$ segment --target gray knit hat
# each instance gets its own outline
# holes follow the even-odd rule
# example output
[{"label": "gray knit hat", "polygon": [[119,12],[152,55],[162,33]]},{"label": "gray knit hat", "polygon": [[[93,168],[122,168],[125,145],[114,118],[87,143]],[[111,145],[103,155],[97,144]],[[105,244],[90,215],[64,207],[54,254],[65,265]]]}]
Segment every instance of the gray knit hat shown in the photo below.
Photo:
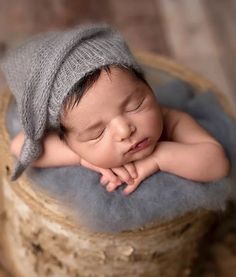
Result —
[{"label": "gray knit hat", "polygon": [[16,165],[10,180],[16,180],[30,164],[38,158],[42,153],[42,139],[47,128],[59,128],[59,115],[65,98],[69,95],[76,83],[88,73],[102,66],[115,64],[133,68],[139,72],[143,72],[138,64],[137,64],[124,40],[119,33],[106,24],[90,24],[75,27],[69,30],[52,32],[35,36],[22,46],[9,53],[2,63],[2,68],[10,88],[16,99],[19,115],[24,133],[26,137],[21,151],[19,160]]}]

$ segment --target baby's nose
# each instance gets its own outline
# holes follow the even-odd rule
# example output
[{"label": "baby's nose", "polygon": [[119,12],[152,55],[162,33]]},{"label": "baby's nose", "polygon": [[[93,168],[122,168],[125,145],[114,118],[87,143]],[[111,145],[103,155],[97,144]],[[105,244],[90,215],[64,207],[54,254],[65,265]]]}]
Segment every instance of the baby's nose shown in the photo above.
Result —
[{"label": "baby's nose", "polygon": [[134,124],[126,119],[127,118],[122,117],[118,117],[114,120],[113,125],[113,130],[114,136],[117,141],[121,141],[129,137],[135,132],[136,128]]}]

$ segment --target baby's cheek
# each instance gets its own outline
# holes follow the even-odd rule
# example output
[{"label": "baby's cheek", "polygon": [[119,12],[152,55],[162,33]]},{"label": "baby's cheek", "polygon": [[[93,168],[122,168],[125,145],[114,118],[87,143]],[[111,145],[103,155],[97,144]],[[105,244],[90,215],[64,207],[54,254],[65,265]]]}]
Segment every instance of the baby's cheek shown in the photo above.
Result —
[{"label": "baby's cheek", "polygon": [[157,111],[156,111],[149,114],[146,119],[148,123],[149,124],[143,125],[147,128],[152,132],[154,136],[160,136],[161,133],[163,128],[163,122],[162,115]]},{"label": "baby's cheek", "polygon": [[137,119],[137,125],[139,128],[138,132],[142,132],[144,133],[148,136],[158,136],[162,128],[162,120],[160,117],[160,115],[155,112],[151,111],[146,113],[141,117]]},{"label": "baby's cheek", "polygon": [[119,160],[117,155],[115,151],[116,150],[111,147],[98,147],[98,146],[91,149],[85,153],[84,154],[84,159],[86,159],[91,163],[92,163],[97,166],[105,168],[117,167],[119,163]]}]

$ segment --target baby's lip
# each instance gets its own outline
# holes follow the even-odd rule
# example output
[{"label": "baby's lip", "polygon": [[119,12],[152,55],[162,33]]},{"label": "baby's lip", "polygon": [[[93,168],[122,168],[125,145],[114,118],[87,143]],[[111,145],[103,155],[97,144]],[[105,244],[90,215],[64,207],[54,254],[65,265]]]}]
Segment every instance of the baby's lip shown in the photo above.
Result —
[{"label": "baby's lip", "polygon": [[126,153],[132,150],[133,149],[139,144],[145,140],[149,139],[147,137],[133,144]]}]

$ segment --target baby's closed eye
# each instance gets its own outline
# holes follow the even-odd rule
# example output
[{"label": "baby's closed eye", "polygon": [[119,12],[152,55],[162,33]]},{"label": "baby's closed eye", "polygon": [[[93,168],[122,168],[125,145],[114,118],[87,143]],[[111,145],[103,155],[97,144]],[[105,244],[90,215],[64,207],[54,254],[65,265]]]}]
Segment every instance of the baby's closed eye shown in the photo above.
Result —
[{"label": "baby's closed eye", "polygon": [[104,128],[98,132],[97,133],[96,135],[92,136],[90,136],[92,137],[88,139],[91,140],[96,140],[100,138],[103,134],[104,133],[106,128]]},{"label": "baby's closed eye", "polygon": [[83,142],[93,141],[97,140],[102,137],[104,133],[106,128],[104,126],[102,129],[98,128],[100,129],[95,129],[92,131],[85,132],[81,132],[77,137],[78,141]]},{"label": "baby's closed eye", "polygon": [[135,103],[132,103],[128,109],[126,109],[126,112],[131,112],[136,110],[140,108],[142,105],[144,101],[145,97],[140,101],[135,101]]}]

